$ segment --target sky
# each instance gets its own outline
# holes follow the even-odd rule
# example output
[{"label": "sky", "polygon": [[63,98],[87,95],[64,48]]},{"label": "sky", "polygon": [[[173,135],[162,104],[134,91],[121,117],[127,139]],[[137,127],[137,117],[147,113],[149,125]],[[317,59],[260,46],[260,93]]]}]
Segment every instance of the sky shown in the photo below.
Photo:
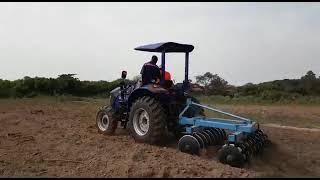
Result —
[{"label": "sky", "polygon": [[[257,83],[279,79],[288,79],[299,78],[311,69],[318,77],[320,73],[320,3],[281,3],[277,2],[253,3],[246,3],[188,2],[175,3],[163,2],[118,2],[71,2],[67,3],[59,2],[1,2],[0,7],[0,79],[16,80],[25,76],[36,77],[56,77],[61,74],[68,73],[75,73],[80,80],[102,80],[111,81],[121,77],[121,70],[127,70],[129,79],[138,75],[143,64],[151,59],[154,54],[160,59],[160,54],[133,50],[136,46],[169,41],[194,45],[195,49],[190,54],[189,76],[195,82],[195,76],[210,72],[218,75],[233,85],[242,85],[249,82]],[[167,54],[166,67],[175,82],[181,82],[184,77],[184,54]]]}]

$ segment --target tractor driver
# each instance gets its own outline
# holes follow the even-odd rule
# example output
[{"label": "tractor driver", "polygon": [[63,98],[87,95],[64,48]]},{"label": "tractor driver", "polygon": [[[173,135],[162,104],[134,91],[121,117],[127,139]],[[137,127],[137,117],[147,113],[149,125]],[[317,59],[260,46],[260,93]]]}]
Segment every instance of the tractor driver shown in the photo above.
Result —
[{"label": "tractor driver", "polygon": [[150,61],[144,64],[142,68],[140,73],[142,76],[142,85],[144,85],[152,83],[159,83],[161,77],[160,74],[160,70],[158,66],[156,64],[158,60],[157,56],[153,55]]}]

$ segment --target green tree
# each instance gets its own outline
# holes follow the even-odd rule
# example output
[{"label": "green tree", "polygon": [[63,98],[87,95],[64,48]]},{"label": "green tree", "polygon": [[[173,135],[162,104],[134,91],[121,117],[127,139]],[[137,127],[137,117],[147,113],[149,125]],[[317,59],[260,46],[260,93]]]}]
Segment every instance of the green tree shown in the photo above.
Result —
[{"label": "green tree", "polygon": [[228,82],[223,79],[216,74],[213,74],[209,72],[207,72],[203,75],[196,76],[196,83],[200,84],[200,85],[204,86],[205,89],[205,93],[209,95],[228,95],[232,87],[230,86],[228,86]]},{"label": "green tree", "polygon": [[5,80],[0,79],[0,98],[6,98],[11,97],[13,92],[12,93],[12,89],[13,83],[11,81]]},{"label": "green tree", "polygon": [[311,70],[307,72],[306,75],[302,76],[301,79],[304,80],[312,80],[310,81],[316,80],[316,76],[313,72],[313,70],[312,72]]},{"label": "green tree", "polygon": [[80,86],[80,82],[79,79],[74,77],[77,74],[62,74],[58,76],[57,81],[58,89],[58,93],[63,94],[72,94],[70,95],[76,94],[75,92],[77,91]]},{"label": "green tree", "polygon": [[196,78],[196,82],[201,85],[206,87],[207,86],[208,86],[214,77],[214,75],[212,73],[208,72],[207,72],[203,75],[199,75],[194,78]]},{"label": "green tree", "polygon": [[307,72],[306,75],[302,76],[301,78],[303,89],[302,93],[304,94],[302,95],[311,95],[315,93],[315,89],[317,88],[317,79],[315,74],[314,74],[311,70]]}]

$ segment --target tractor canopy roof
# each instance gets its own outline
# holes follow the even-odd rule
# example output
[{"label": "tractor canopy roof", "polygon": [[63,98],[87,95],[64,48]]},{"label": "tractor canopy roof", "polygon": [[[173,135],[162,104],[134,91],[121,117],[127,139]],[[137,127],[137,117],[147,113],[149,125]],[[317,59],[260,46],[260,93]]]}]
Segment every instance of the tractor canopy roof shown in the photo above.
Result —
[{"label": "tractor canopy roof", "polygon": [[194,47],[193,45],[183,44],[181,44],[173,42],[163,42],[165,43],[160,43],[152,44],[136,47],[135,50],[151,52],[185,52],[189,52],[193,51]]}]

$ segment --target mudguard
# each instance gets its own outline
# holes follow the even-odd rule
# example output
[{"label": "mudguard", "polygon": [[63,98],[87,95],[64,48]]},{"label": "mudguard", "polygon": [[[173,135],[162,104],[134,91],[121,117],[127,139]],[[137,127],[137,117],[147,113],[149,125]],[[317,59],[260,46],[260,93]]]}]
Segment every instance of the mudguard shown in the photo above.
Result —
[{"label": "mudguard", "polygon": [[157,97],[161,100],[165,101],[168,97],[169,99],[169,92],[165,89],[157,85],[151,84],[147,85],[145,85],[140,87],[140,88],[134,90],[130,95],[128,99],[128,110],[130,110],[130,108],[133,102],[140,97],[146,96]]}]

